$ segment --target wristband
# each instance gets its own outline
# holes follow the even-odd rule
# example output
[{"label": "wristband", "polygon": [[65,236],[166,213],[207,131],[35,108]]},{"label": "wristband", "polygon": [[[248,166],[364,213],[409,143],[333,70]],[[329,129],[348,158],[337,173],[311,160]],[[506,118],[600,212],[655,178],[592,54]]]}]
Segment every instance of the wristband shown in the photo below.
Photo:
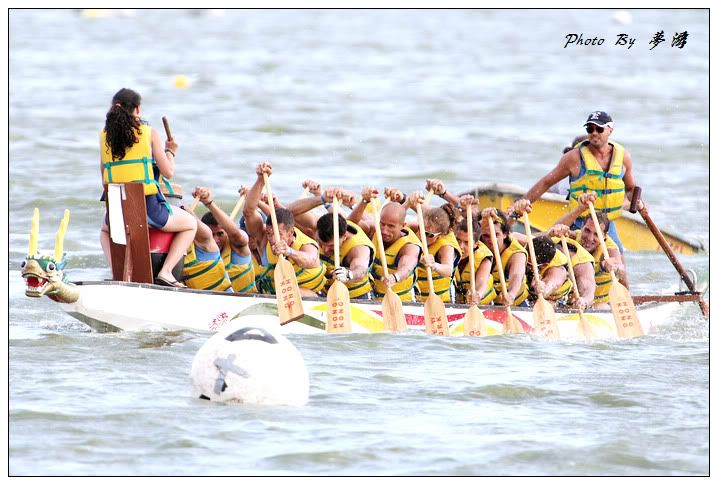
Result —
[{"label": "wristband", "polygon": [[211,200],[207,203],[202,204],[206,206],[204,207],[208,207],[215,201]]},{"label": "wristband", "polygon": [[294,255],[294,251],[293,248],[290,247],[289,250],[289,255],[288,253],[287,257],[290,257]]},{"label": "wristband", "polygon": [[400,280],[398,274],[399,273],[394,273],[393,275],[395,279],[395,280],[397,284]]},{"label": "wristband", "polygon": [[366,205],[370,204],[371,200],[362,199],[362,203]]},{"label": "wristband", "polygon": [[167,148],[164,149],[165,153],[169,153],[174,157],[175,157],[175,153],[171,150]]},{"label": "wristband", "polygon": [[407,198],[405,194],[403,194],[402,197],[402,199],[398,202],[403,205],[406,201]]}]

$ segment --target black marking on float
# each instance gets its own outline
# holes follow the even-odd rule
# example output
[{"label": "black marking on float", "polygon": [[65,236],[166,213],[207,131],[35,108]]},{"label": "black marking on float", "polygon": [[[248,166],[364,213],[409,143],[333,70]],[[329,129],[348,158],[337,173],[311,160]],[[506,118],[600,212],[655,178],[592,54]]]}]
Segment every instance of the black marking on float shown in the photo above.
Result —
[{"label": "black marking on float", "polygon": [[270,344],[277,344],[278,342],[273,335],[264,329],[256,327],[245,327],[232,333],[225,337],[225,340],[232,342],[242,340],[260,340]]}]

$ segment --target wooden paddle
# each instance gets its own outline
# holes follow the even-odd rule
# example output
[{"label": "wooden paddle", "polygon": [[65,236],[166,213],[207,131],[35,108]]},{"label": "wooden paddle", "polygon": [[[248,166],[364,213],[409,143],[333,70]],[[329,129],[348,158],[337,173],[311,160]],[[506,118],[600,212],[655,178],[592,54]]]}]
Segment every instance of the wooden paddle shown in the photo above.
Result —
[{"label": "wooden paddle", "polygon": [[[387,286],[385,295],[382,300],[382,316],[385,330],[396,332],[401,332],[406,331],[407,325],[400,297],[394,292],[392,288]],[[389,275],[385,251],[380,229],[380,215],[381,211],[378,199],[373,198],[372,203],[374,210],[374,218],[375,232],[380,259],[382,264],[383,273],[384,277]]]},{"label": "wooden paddle", "polygon": [[[697,295],[696,300],[705,318],[709,316],[709,309],[707,304],[701,295],[696,290],[694,282],[688,275],[676,256],[674,252],[659,229],[648,214],[645,204],[638,212],[639,212],[659,244],[690,291]],[[635,207],[640,199],[641,187],[635,186],[630,212],[635,212]]]},{"label": "wooden paddle", "polygon": [[[504,275],[503,265],[496,236],[493,218],[490,216],[488,221],[489,225],[492,244],[502,290],[505,299],[507,297],[507,288]],[[524,333],[523,327],[513,316],[511,312],[510,305],[507,304],[505,309],[507,314],[506,320],[504,324],[505,329],[505,333]]]},{"label": "wooden paddle", "polygon": [[167,118],[163,116],[162,120],[167,137],[169,141],[172,141],[173,139]]},{"label": "wooden paddle", "polygon": [[[351,333],[351,312],[349,292],[345,284],[339,280],[335,279],[327,293],[327,316],[326,329],[327,333]],[[340,254],[339,222],[338,218],[339,214],[339,205],[336,195],[333,198],[333,228],[334,250],[334,264],[335,268],[339,268],[341,263]]]},{"label": "wooden paddle", "polygon": [[[284,255],[280,254],[274,269],[274,278],[275,290],[277,298],[278,316],[282,325],[301,318],[304,314],[301,296],[294,269],[291,263],[287,261]],[[268,176],[265,172],[263,176],[267,194],[268,203],[275,241],[280,241],[280,237],[274,204]]]},{"label": "wooden paddle", "polygon": [[[565,236],[561,235],[561,241],[562,247],[569,260],[568,269],[569,275],[572,285],[574,294],[576,299],[580,298],[580,294],[574,272],[573,265]],[[581,334],[586,339],[591,339],[593,336],[591,326],[587,321],[582,309],[579,307],[578,309],[580,321],[579,325],[577,328],[577,334]]]},{"label": "wooden paddle", "polygon": [[[444,302],[435,294],[434,289],[431,268],[426,265],[427,276],[429,287],[429,295],[424,303],[424,311],[425,331],[430,334],[437,335],[449,335],[449,327]],[[424,225],[422,206],[422,202],[419,201],[416,207],[423,252],[429,255]]]},{"label": "wooden paddle", "polygon": [[[244,194],[239,197],[238,201],[230,214],[230,218],[233,222],[234,221],[240,210],[243,208],[246,196],[246,194]],[[241,193],[241,188],[240,191]]]},{"label": "wooden paddle", "polygon": [[[611,306],[619,338],[631,338],[645,335],[638,318],[634,303],[627,288],[620,283],[616,277],[615,271],[611,270],[610,274],[612,282],[609,292],[609,302]],[[588,202],[589,208],[596,232],[599,238],[604,258],[608,259],[609,255],[604,239],[604,235],[597,218],[593,203]]]},{"label": "wooden paddle", "polygon": [[[487,323],[482,312],[479,308],[477,302],[472,302],[466,313],[464,319],[464,336],[476,336],[487,335]],[[468,256],[469,260],[470,280],[470,289],[472,298],[476,291],[475,273],[474,240],[472,211],[470,203],[467,207],[467,229],[469,241],[469,252]]]},{"label": "wooden paddle", "polygon": [[[559,335],[554,308],[545,298],[542,293],[538,293],[537,299],[533,306],[533,314],[534,326],[542,336],[548,339],[557,339]],[[533,272],[534,281],[539,282],[540,278],[531,229],[528,212],[524,212],[523,217],[528,244],[527,244]]]}]

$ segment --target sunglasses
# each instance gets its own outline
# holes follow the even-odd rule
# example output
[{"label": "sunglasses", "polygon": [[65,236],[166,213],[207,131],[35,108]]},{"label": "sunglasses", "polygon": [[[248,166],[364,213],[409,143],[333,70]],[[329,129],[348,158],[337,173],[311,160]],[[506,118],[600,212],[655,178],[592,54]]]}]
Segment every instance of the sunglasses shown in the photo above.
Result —
[{"label": "sunglasses", "polygon": [[439,232],[431,232],[425,231],[425,235],[429,238],[437,237],[442,234]]},{"label": "sunglasses", "polygon": [[586,126],[586,132],[590,134],[594,132],[594,128],[597,133],[603,133],[604,131],[604,127],[600,127],[592,124],[590,124]]}]

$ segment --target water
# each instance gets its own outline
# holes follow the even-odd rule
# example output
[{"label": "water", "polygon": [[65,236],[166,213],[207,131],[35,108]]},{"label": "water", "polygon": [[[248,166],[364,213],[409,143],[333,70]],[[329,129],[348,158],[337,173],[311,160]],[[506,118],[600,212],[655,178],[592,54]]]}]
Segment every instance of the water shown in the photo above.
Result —
[{"label": "water", "polygon": [[[252,183],[255,163],[266,159],[273,163],[272,189],[283,201],[298,197],[304,177],[359,191],[364,184],[419,190],[425,177],[440,177],[457,193],[485,182],[509,182],[527,188],[556,164],[563,147],[578,134],[589,111],[604,109],[617,121],[614,137],[631,151],[635,175],[657,225],[708,245],[708,10],[635,10],[631,25],[613,22],[613,10],[358,10],[125,11],[108,18],[88,18],[75,10],[12,10],[9,17],[9,475],[708,475],[708,325],[694,305],[685,305],[648,336],[631,342],[547,343],[520,336],[467,340],[408,335],[289,336],[305,358],[311,381],[309,404],[301,408],[226,406],[191,399],[189,376],[192,358],[209,336],[197,333],[96,334],[49,302],[25,299],[18,266],[26,251],[32,208],[41,208],[39,248],[50,251],[63,209],[72,210],[65,246],[73,280],[94,280],[110,277],[97,241],[101,214],[97,136],[113,93],[128,86],[143,94],[143,117],[158,128],[166,115],[180,145],[176,181],[186,188],[207,184],[227,211],[234,205],[238,186]],[[632,292],[639,294],[675,291],[679,279],[664,254],[627,254]],[[566,33],[607,38],[604,46],[563,48]],[[695,269],[701,282],[708,281],[708,255],[681,257],[682,265]],[[639,39],[630,51],[612,44],[619,32]],[[690,32],[684,50],[669,46],[673,32]],[[667,41],[650,52],[647,43],[656,31],[665,30]],[[178,73],[189,77],[190,87],[177,90],[172,82]]]}]

